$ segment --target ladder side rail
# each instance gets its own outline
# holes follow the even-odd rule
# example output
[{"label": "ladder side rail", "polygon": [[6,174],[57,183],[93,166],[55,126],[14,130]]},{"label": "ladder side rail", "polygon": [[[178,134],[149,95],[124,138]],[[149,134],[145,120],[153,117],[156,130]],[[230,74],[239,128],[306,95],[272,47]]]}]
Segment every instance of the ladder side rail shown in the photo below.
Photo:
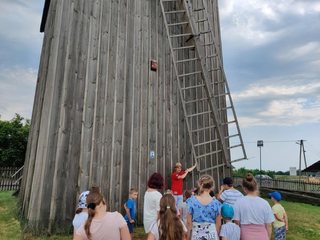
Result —
[{"label": "ladder side rail", "polygon": [[[215,52],[217,55],[217,59],[220,66],[220,70],[222,74],[222,77],[224,81],[226,89],[228,94],[227,93],[230,103],[230,105],[233,106],[233,101],[231,96],[229,87],[226,78],[227,80],[226,76],[222,62],[221,53],[219,49],[217,49],[217,45],[215,36],[213,34],[213,28],[212,24],[213,20],[211,19],[211,15],[208,13],[207,8],[208,8],[206,2],[203,0],[202,1],[202,3],[204,8],[205,14],[208,20],[208,25],[211,32],[213,44],[214,49],[215,47]],[[239,133],[239,139],[242,145],[242,151],[245,159],[247,158],[245,149],[239,125],[234,107],[232,107],[233,118],[234,117],[236,121],[236,126],[237,130]]]},{"label": "ladder side rail", "polygon": [[[185,104],[184,103],[183,94],[181,88],[181,84],[180,82],[178,69],[176,63],[175,54],[173,50],[173,47],[171,42],[170,33],[168,25],[164,8],[162,0],[160,0],[161,10],[162,10],[162,14],[164,21],[168,39],[169,43],[169,46],[172,58],[173,58],[173,63],[176,74],[176,77],[178,81],[178,85],[180,94],[180,97],[185,115],[185,117],[187,113]],[[198,163],[192,137],[190,126],[188,119],[186,119],[186,123],[189,134],[188,134],[190,139],[192,150],[193,156],[198,166]]]},{"label": "ladder side rail", "polygon": [[203,80],[206,86],[205,88],[206,92],[207,95],[210,100],[209,103],[212,113],[214,122],[217,127],[217,131],[219,136],[219,139],[221,139],[220,144],[222,145],[223,153],[225,160],[228,166],[230,163],[230,157],[228,153],[228,151],[225,145],[224,136],[222,133],[221,129],[219,127],[221,122],[219,116],[216,106],[212,99],[213,99],[213,95],[208,81],[209,77],[207,72],[208,72],[206,67],[205,58],[201,57],[203,55],[201,51],[200,53],[201,47],[199,43],[196,38],[200,37],[196,35],[193,18],[191,18],[191,13],[190,15],[188,4],[186,0],[183,0],[188,18],[190,22],[190,26],[191,30],[194,35],[194,40],[196,48],[195,49],[200,60],[200,64],[202,72]]}]

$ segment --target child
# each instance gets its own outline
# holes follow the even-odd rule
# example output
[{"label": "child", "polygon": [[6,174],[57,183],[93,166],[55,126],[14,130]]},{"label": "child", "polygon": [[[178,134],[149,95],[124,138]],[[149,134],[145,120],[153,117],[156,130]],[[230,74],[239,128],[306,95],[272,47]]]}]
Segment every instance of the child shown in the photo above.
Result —
[{"label": "child", "polygon": [[170,194],[165,194],[160,201],[160,210],[158,215],[158,219],[151,224],[150,230],[148,234],[147,240],[157,240],[161,239],[172,240],[185,240],[187,236],[187,228],[179,218],[177,215],[176,203],[174,197]]},{"label": "child", "polygon": [[240,240],[240,227],[231,221],[234,215],[234,211],[232,206],[228,204],[223,204],[221,208],[221,213],[223,218],[225,222],[226,223],[222,225],[220,233],[221,240]]},{"label": "child", "polygon": [[76,210],[76,213],[73,220],[74,233],[78,230],[83,223],[87,220],[88,216],[88,211],[86,201],[89,191],[85,191],[81,193],[79,197],[78,206]]},{"label": "child", "polygon": [[283,207],[279,202],[281,201],[281,197],[282,198],[280,193],[276,191],[276,192],[269,193],[269,197],[270,196],[272,201],[274,204],[272,208],[273,214],[274,212],[275,221],[273,222],[274,232],[274,239],[277,240],[281,240],[286,239],[286,232],[288,229],[288,220],[287,215],[284,208]]},{"label": "child", "polygon": [[127,223],[131,237],[132,240],[133,238],[133,232],[135,220],[136,208],[136,200],[138,195],[138,191],[136,189],[132,188],[131,188],[129,192],[129,198],[127,201],[124,205],[125,210],[126,212],[125,219],[127,222]]},{"label": "child", "polygon": [[190,190],[186,190],[184,193],[184,197],[183,202],[179,205],[181,206],[178,206],[180,211],[180,215],[181,219],[186,226],[187,224],[187,220],[188,206],[186,201],[192,196],[192,192]]}]

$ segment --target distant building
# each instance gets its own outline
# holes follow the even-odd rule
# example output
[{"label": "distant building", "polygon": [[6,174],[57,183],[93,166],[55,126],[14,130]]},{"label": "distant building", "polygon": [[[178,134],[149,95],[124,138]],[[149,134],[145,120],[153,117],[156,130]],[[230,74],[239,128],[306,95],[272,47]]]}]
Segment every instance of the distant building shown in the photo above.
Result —
[{"label": "distant building", "polygon": [[289,168],[290,176],[296,176],[297,175],[297,171],[296,167],[291,167]]},{"label": "distant building", "polygon": [[320,177],[320,160],[315,163],[311,165],[303,170],[302,169],[302,174],[307,176]]}]

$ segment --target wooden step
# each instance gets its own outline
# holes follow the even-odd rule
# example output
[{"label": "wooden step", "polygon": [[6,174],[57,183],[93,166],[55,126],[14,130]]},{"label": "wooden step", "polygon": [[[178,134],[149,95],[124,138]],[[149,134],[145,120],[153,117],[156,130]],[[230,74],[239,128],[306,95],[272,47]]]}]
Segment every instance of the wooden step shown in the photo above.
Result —
[{"label": "wooden step", "polygon": [[191,46],[185,46],[181,47],[173,48],[174,51],[179,50],[192,49],[196,48],[195,47],[194,45],[189,45]]},{"label": "wooden step", "polygon": [[198,88],[202,87],[201,88],[205,86],[206,85],[202,84],[201,85],[187,86],[189,87],[180,88],[183,90],[188,90]]},{"label": "wooden step", "polygon": [[173,23],[167,24],[169,27],[182,25],[189,24],[189,22],[176,22],[178,23]]},{"label": "wooden step", "polygon": [[184,33],[184,34],[170,35],[171,38],[180,37],[189,36],[193,36],[193,34],[191,33]]},{"label": "wooden step", "polygon": [[183,63],[193,61],[200,60],[197,58],[189,58],[191,59],[177,60],[176,63]]},{"label": "wooden step", "polygon": [[188,115],[185,117],[189,118],[197,116],[199,116],[212,113],[211,111],[204,111],[206,112],[202,112]]},{"label": "wooden step", "polygon": [[175,10],[177,11],[173,11],[163,12],[166,14],[173,14],[180,13],[184,13],[187,11],[183,10]]},{"label": "wooden step", "polygon": [[214,129],[215,127],[215,125],[211,125],[209,126],[197,129],[191,130],[191,132],[198,132],[210,129]]},{"label": "wooden step", "polygon": [[215,139],[208,141],[195,144],[193,145],[196,147],[202,146],[208,144],[214,143],[219,141],[219,139]]},{"label": "wooden step", "polygon": [[183,77],[190,76],[198,74],[201,74],[202,72],[203,71],[198,71],[196,72],[187,73],[183,74],[177,76],[179,77]]}]

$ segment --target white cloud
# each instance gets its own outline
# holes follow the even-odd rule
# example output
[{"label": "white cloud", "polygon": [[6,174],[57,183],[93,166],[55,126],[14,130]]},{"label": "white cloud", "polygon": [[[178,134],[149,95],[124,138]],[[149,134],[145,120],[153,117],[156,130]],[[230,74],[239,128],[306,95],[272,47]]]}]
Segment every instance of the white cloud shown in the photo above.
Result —
[{"label": "white cloud", "polygon": [[320,42],[316,42],[312,41],[314,42],[309,42],[302,45],[298,46],[294,48],[288,48],[281,52],[277,55],[277,58],[281,60],[290,61],[295,60],[299,58],[308,57],[316,57],[318,58],[320,54]]},{"label": "white cloud", "polygon": [[9,120],[13,118],[15,113],[19,113],[21,115],[26,118],[31,118],[31,114],[33,105],[34,94],[37,77],[37,73],[35,70],[16,67],[1,69],[0,72],[0,79],[1,83],[0,88],[0,113],[1,119]]},{"label": "white cloud", "polygon": [[[302,17],[306,15],[313,15],[318,16],[320,1],[311,1],[283,0],[271,0],[267,1],[257,0],[248,0],[244,3],[243,1],[227,0],[229,1],[221,1],[219,6],[221,19],[223,27],[222,30],[223,35],[232,36],[232,39],[236,39],[240,44],[242,40],[246,45],[248,47],[265,45],[271,42],[273,42],[285,36],[287,32],[291,30],[292,25],[296,26],[294,22],[288,22],[288,24],[284,24],[276,25],[284,21],[287,16]],[[269,29],[271,25],[275,29]],[[229,41],[229,38],[224,40]],[[299,22],[297,19],[297,25]]]},{"label": "white cloud", "polygon": [[282,96],[293,96],[299,94],[307,95],[308,94],[318,92],[319,94],[320,88],[320,82],[316,82],[304,83],[296,84],[295,81],[288,82],[288,81],[284,82],[280,80],[278,84],[276,79],[271,81],[267,84],[263,85],[260,83],[256,83],[252,84],[245,90],[241,92],[237,92],[233,93],[233,98],[238,101],[255,98],[262,98],[266,97],[271,98]]}]

